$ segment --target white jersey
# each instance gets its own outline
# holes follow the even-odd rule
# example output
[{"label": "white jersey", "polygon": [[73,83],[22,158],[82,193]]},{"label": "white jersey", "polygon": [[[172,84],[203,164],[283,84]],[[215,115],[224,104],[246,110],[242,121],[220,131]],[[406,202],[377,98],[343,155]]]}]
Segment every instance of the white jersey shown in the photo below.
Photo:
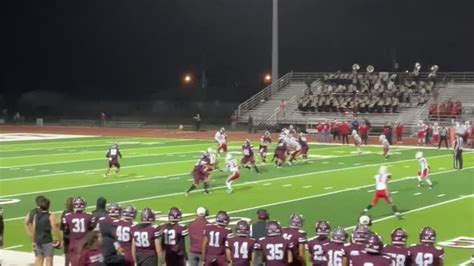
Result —
[{"label": "white jersey", "polygon": [[226,160],[226,165],[227,169],[231,172],[238,172],[239,169],[237,164],[235,160],[233,159],[229,159],[231,160]]},{"label": "white jersey", "polygon": [[288,137],[287,142],[288,147],[290,150],[299,151],[301,148],[301,146],[299,142],[293,137],[289,138]]},{"label": "white jersey", "polygon": [[221,133],[219,130],[217,133],[216,131],[215,137],[215,141],[216,139],[217,143],[222,144],[226,143],[226,135],[225,133]]},{"label": "white jersey", "polygon": [[433,135],[439,135],[439,126],[437,125],[433,125]]},{"label": "white jersey", "polygon": [[381,141],[381,144],[385,147],[389,147],[390,145],[387,139],[385,139]]},{"label": "white jersey", "polygon": [[216,159],[217,161],[216,155],[214,153],[210,153],[209,156],[210,163],[211,165],[215,165],[216,163]]},{"label": "white jersey", "polygon": [[386,190],[387,188],[387,184],[389,177],[389,175],[387,174],[379,174],[374,176],[376,183],[376,190]]},{"label": "white jersey", "polygon": [[429,166],[427,160],[425,158],[422,158],[418,159],[418,161],[420,165],[420,169],[421,173],[423,173],[425,169],[426,170]]}]

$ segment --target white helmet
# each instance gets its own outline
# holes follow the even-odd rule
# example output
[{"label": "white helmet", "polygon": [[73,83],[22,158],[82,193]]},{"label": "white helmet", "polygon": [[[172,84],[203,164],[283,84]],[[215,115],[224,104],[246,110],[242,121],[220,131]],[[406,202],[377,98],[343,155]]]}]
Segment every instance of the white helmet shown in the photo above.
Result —
[{"label": "white helmet", "polygon": [[226,160],[231,160],[232,159],[232,155],[229,153],[227,153],[226,158]]},{"label": "white helmet", "polygon": [[417,151],[415,155],[415,158],[418,159],[422,158],[423,156],[423,152],[421,151]]},{"label": "white helmet", "polygon": [[379,141],[382,141],[386,139],[386,136],[384,135],[380,135],[379,137]]},{"label": "white helmet", "polygon": [[383,165],[381,166],[380,166],[379,170],[379,174],[386,174],[387,172],[387,167]]}]

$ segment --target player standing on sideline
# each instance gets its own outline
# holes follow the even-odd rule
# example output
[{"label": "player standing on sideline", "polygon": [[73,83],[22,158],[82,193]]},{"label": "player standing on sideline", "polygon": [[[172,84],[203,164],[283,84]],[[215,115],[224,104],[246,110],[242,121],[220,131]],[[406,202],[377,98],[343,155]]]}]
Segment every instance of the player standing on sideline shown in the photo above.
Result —
[{"label": "player standing on sideline", "polygon": [[96,226],[96,221],[94,217],[90,214],[84,212],[87,205],[87,203],[84,199],[80,197],[76,197],[72,203],[74,212],[65,214],[62,220],[62,226],[65,233],[69,234],[70,241],[69,246],[68,255],[72,266],[76,266],[78,261],[78,250],[80,243],[83,238],[88,232],[93,230]]},{"label": "player standing on sideline", "polygon": [[444,255],[444,249],[440,247],[435,247],[434,244],[436,241],[436,233],[434,229],[430,227],[424,227],[420,233],[419,237],[420,241],[420,244],[411,246],[409,249],[410,254],[410,258],[412,265],[421,266],[432,265],[434,266],[443,265]]},{"label": "player standing on sideline", "polygon": [[354,145],[356,146],[356,150],[359,155],[362,154],[361,149],[360,151],[360,147],[362,143],[361,137],[358,135],[356,130],[352,130],[352,137],[354,141]]},{"label": "player standing on sideline", "polygon": [[233,159],[231,154],[229,152],[226,156],[226,166],[228,170],[229,170],[231,174],[228,177],[225,183],[228,189],[227,188],[227,193],[232,193],[233,191],[232,187],[232,183],[240,177],[239,167],[238,166],[235,160]]},{"label": "player standing on sideline", "polygon": [[392,262],[392,266],[400,266],[409,265],[410,254],[409,250],[406,246],[407,238],[407,234],[403,228],[397,228],[392,231],[391,236],[391,245],[386,245],[383,250],[383,253],[391,257]]},{"label": "player standing on sideline", "polygon": [[266,266],[285,266],[290,265],[293,261],[293,256],[291,250],[293,248],[293,244],[287,240],[282,236],[282,229],[280,224],[276,221],[268,221],[266,228],[266,236],[258,240],[255,248],[262,251],[263,262],[264,262]]},{"label": "player standing on sideline", "polygon": [[374,196],[370,204],[364,210],[364,214],[365,214],[374,206],[375,206],[380,199],[383,199],[391,206],[395,216],[400,219],[402,219],[402,217],[396,206],[397,205],[394,205],[389,193],[388,188],[388,181],[391,177],[391,176],[387,171],[387,167],[382,165],[379,169],[379,173],[378,174],[374,176],[376,183],[376,191]]},{"label": "player standing on sideline", "polygon": [[259,169],[257,168],[254,156],[253,146],[251,144],[249,139],[246,139],[244,144],[242,146],[242,152],[243,158],[241,159],[241,163],[242,167],[247,168],[250,170],[253,167],[257,173],[259,173]]},{"label": "player standing on sideline", "polygon": [[379,138],[380,143],[383,145],[383,155],[386,161],[389,157],[388,153],[390,149],[390,145],[385,135],[380,135]]},{"label": "player standing on sideline", "polygon": [[114,167],[116,168],[115,174],[118,174],[120,170],[120,166],[119,159],[123,158],[119,148],[117,144],[113,144],[106,154],[106,158],[108,158],[108,168],[104,174],[104,177],[107,177],[109,172],[113,166]]},{"label": "player standing on sideline", "polygon": [[140,266],[157,266],[159,259],[162,255],[162,250],[160,238],[162,234],[161,229],[157,226],[152,224],[155,222],[155,214],[152,210],[148,208],[144,208],[141,214],[140,223],[133,226],[132,229],[132,234],[133,238],[132,243],[132,254],[135,261],[135,265]]},{"label": "player standing on sideline", "polygon": [[225,211],[219,211],[216,216],[216,220],[215,224],[207,224],[203,232],[204,238],[202,244],[202,260],[204,266],[223,265],[227,265],[228,262],[226,257],[225,248],[225,244],[228,238],[232,231],[227,227],[231,218],[228,215]]},{"label": "player standing on sideline", "polygon": [[310,260],[314,266],[324,265],[325,260],[323,250],[324,245],[330,242],[328,237],[330,232],[330,226],[329,222],[325,221],[318,221],[315,226],[316,238],[315,238],[307,243],[306,248],[309,252],[310,256]]},{"label": "player standing on sideline", "polygon": [[268,150],[268,145],[272,142],[271,135],[269,131],[265,131],[264,135],[261,137],[260,142],[259,151],[262,161],[262,162],[266,163],[266,159]]},{"label": "player standing on sideline", "polygon": [[209,190],[208,192],[210,179],[209,176],[210,174],[206,167],[206,162],[202,160],[199,160],[194,166],[192,173],[193,178],[193,182],[189,189],[185,192],[185,195],[188,196],[190,192],[197,188],[202,181],[203,183],[204,189],[206,194],[209,194]]},{"label": "player standing on sideline", "polygon": [[132,206],[127,206],[121,210],[121,219],[114,221],[114,225],[116,229],[116,236],[121,248],[121,252],[123,253],[125,262],[125,266],[134,266],[134,259],[132,255],[132,240],[133,236],[131,230],[134,225],[134,220],[136,216],[136,209]]},{"label": "player standing on sideline", "polygon": [[187,254],[185,250],[185,237],[189,234],[187,226],[178,224],[182,219],[182,211],[178,208],[174,207],[169,210],[168,217],[169,222],[161,226],[163,235],[163,249],[164,247],[166,265],[186,266]]},{"label": "player standing on sideline", "polygon": [[342,227],[338,227],[333,232],[331,237],[331,241],[323,245],[323,251],[325,263],[324,265],[339,266],[343,266],[343,261],[346,256],[344,248],[344,245],[347,239],[348,235]]},{"label": "player standing on sideline", "polygon": [[205,228],[209,223],[207,219],[208,213],[207,209],[203,207],[198,207],[196,210],[196,218],[189,223],[188,227],[190,243],[189,248],[188,258],[188,262],[190,266],[202,266],[202,243],[204,238],[203,233]]},{"label": "player standing on sideline", "polygon": [[360,253],[362,254],[354,258],[351,264],[353,266],[365,266],[369,265],[384,266],[391,266],[392,262],[389,256],[382,254],[383,244],[382,238],[376,234],[372,234],[367,238],[366,244],[365,251]]},{"label": "player standing on sideline", "polygon": [[235,232],[234,236],[228,238],[226,242],[226,252],[227,260],[233,264],[231,265],[242,266],[250,266],[253,261],[255,257],[254,252],[254,248],[256,243],[255,239],[250,237],[250,226],[247,221],[242,220],[238,221],[235,227]]},{"label": "player standing on sideline", "polygon": [[227,136],[225,132],[225,128],[223,127],[218,131],[216,132],[215,136],[215,140],[217,143],[217,153],[220,154],[222,150],[222,152],[227,153]]},{"label": "player standing on sideline", "polygon": [[282,233],[284,238],[292,243],[293,249],[292,247],[293,261],[290,265],[296,266],[305,265],[305,246],[307,242],[307,233],[302,229],[304,222],[303,215],[295,213],[290,216],[289,223],[289,227],[282,228]]},{"label": "player standing on sideline", "polygon": [[300,151],[300,155],[302,156],[305,161],[307,161],[308,157],[309,146],[307,140],[306,136],[305,134],[301,132],[299,135],[298,139],[298,143],[299,143],[301,147]]},{"label": "player standing on sideline", "polygon": [[351,234],[351,242],[353,243],[349,243],[345,244],[344,248],[347,260],[348,261],[350,265],[352,265],[352,261],[357,257],[361,255],[361,253],[365,248],[365,244],[367,239],[369,235],[369,231],[367,226],[366,225],[358,224]]},{"label": "player standing on sideline", "polygon": [[416,152],[415,157],[418,161],[420,165],[420,170],[417,177],[419,184],[418,182],[418,187],[420,187],[424,184],[422,183],[425,182],[429,185],[429,189],[432,189],[432,183],[428,175],[429,175],[430,167],[428,164],[427,160],[423,157],[423,153],[421,151],[417,151],[419,152]]},{"label": "player standing on sideline", "polygon": [[461,134],[457,134],[457,136],[454,142],[453,152],[454,158],[454,163],[453,168],[455,169],[462,170],[463,166],[463,159],[462,155],[463,151],[463,145],[464,141]]},{"label": "player standing on sideline", "polygon": [[[268,212],[264,209],[259,209],[256,214],[257,214],[257,221],[251,225],[251,230],[250,228],[251,236],[251,237],[257,240],[264,237],[266,235],[266,231],[267,221],[268,221],[270,217]],[[255,250],[255,253],[254,266],[263,266],[263,262],[262,253],[260,250]]]}]

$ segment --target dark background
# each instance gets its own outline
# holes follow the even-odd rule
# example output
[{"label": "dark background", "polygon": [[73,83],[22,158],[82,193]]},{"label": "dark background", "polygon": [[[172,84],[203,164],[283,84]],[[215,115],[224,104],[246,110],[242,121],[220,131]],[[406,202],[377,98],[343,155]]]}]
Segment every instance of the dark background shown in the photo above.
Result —
[{"label": "dark background", "polygon": [[[2,22],[0,85],[4,99],[12,106],[25,91],[50,91],[67,94],[76,98],[120,100],[141,100],[150,98],[191,100],[195,97],[208,100],[242,101],[263,87],[262,76],[271,71],[271,0],[109,0],[73,1],[69,0],[39,1],[8,0],[1,3]],[[280,0],[280,76],[289,71],[324,71],[349,70],[352,63],[357,62],[364,68],[368,64],[374,64],[377,70],[391,70],[394,61],[399,62],[401,70],[412,69],[415,61],[421,62],[425,72],[430,64],[438,64],[441,71],[459,71],[474,70],[474,1],[360,0]],[[181,84],[184,73],[192,73],[195,83],[187,86]],[[207,77],[207,89],[200,89],[200,75],[205,69]]]}]

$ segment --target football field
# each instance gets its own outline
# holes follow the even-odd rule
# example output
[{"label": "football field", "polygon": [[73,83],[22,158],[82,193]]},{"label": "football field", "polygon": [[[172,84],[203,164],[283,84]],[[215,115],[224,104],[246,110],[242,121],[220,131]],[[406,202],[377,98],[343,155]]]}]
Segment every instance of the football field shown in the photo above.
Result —
[{"label": "football field", "polygon": [[[243,218],[254,219],[256,210],[265,207],[270,213],[271,219],[277,219],[286,227],[289,215],[297,211],[305,216],[305,228],[309,236],[314,236],[314,221],[325,219],[330,221],[332,228],[339,226],[351,228],[374,195],[374,176],[382,164],[387,166],[392,177],[389,187],[394,201],[405,216],[404,221],[394,218],[390,207],[382,201],[369,211],[375,222],[371,229],[382,235],[385,243],[389,242],[391,229],[401,226],[407,230],[410,243],[418,242],[418,234],[422,227],[430,225],[437,230],[438,242],[444,242],[447,265],[457,265],[469,260],[474,251],[474,152],[464,152],[464,171],[453,171],[452,153],[446,150],[422,149],[431,167],[431,177],[434,183],[432,191],[426,187],[418,188],[415,177],[419,169],[418,163],[415,159],[416,147],[402,147],[392,146],[390,159],[386,160],[381,156],[381,147],[362,147],[363,155],[356,154],[353,146],[310,144],[309,160],[306,164],[301,160],[289,167],[275,168],[272,164],[263,165],[257,156],[261,174],[241,168],[241,178],[234,185],[234,194],[227,194],[224,183],[229,173],[215,171],[212,175],[211,193],[207,196],[200,189],[185,197],[184,192],[191,183],[191,171],[200,154],[209,147],[215,148],[215,143],[210,140],[115,137],[88,137],[80,138],[0,142],[0,203],[15,202],[3,205],[5,221],[5,248],[20,251],[31,251],[31,245],[23,229],[23,220],[27,212],[34,207],[34,198],[40,194],[50,198],[52,211],[57,215],[62,211],[67,197],[82,196],[88,201],[88,209],[93,211],[97,197],[103,196],[110,202],[135,205],[139,210],[147,206],[165,214],[170,207],[177,206],[190,216],[198,206],[205,206],[210,210],[211,216],[220,210],[227,210],[234,220]],[[121,173],[117,175],[103,176],[107,163],[105,153],[114,141],[118,143],[123,155]],[[229,142],[230,152],[240,161],[240,146],[243,140]],[[454,240],[460,237],[472,239],[468,242]],[[221,157],[220,164],[224,168],[224,161]],[[254,148],[259,146],[254,139]],[[272,154],[274,145],[269,150]]]}]

